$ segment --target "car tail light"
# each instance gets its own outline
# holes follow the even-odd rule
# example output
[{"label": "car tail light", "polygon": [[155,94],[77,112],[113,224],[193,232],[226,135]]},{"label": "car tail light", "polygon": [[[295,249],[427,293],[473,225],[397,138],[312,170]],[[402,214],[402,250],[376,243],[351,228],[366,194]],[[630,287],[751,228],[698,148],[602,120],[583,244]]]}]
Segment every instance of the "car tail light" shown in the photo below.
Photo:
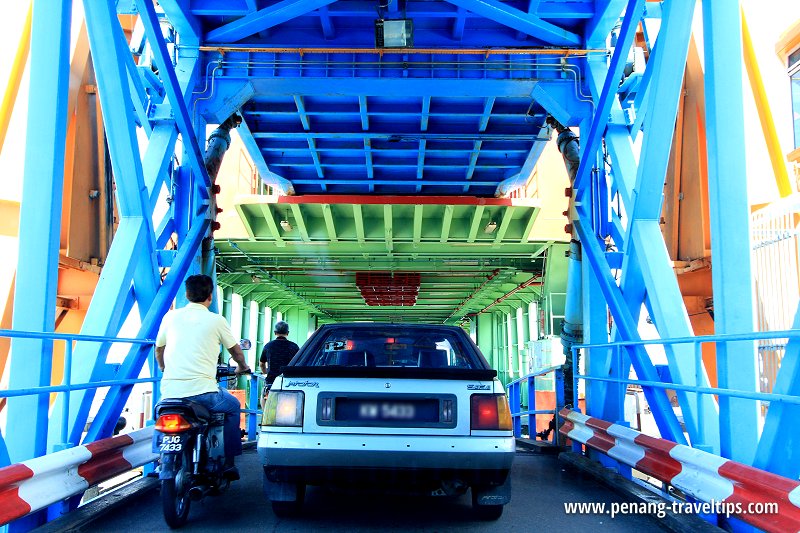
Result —
[{"label": "car tail light", "polygon": [[297,427],[302,426],[304,395],[302,391],[270,391],[265,404],[262,419],[262,425],[273,426],[292,426]]},{"label": "car tail light", "polygon": [[174,413],[160,415],[155,425],[155,430],[164,433],[175,433],[187,430],[191,428],[191,424],[183,418],[180,414]]},{"label": "car tail light", "polygon": [[483,394],[471,396],[471,430],[495,430],[510,431],[512,427],[510,411],[507,399],[504,394],[495,395]]}]

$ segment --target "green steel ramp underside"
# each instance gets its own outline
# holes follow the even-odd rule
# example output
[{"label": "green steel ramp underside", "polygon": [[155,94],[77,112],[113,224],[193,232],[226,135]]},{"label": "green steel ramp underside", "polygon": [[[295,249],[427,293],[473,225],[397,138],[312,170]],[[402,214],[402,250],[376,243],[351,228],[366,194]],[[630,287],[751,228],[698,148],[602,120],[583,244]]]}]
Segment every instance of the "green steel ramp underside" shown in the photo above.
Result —
[{"label": "green steel ramp underside", "polygon": [[374,196],[305,196],[241,196],[235,204],[246,234],[238,238],[217,238],[219,282],[222,287],[278,310],[300,307],[318,316],[321,322],[359,320],[458,323],[465,317],[489,310],[508,310],[540,298],[552,243],[528,241],[540,211],[539,200],[498,198]]}]

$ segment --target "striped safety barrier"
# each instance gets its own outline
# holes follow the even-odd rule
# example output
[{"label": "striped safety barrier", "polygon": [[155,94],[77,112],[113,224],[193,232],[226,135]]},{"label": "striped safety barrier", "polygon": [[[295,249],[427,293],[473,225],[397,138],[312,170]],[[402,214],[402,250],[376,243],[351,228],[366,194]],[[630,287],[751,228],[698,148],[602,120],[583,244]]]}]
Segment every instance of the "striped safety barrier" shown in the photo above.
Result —
[{"label": "striped safety barrier", "polygon": [[[784,533],[800,531],[800,481],[790,479],[670,441],[645,435],[630,428],[585,415],[568,409],[562,409],[559,414],[565,420],[559,432],[566,437],[582,443],[640,471],[675,487],[699,501],[719,505],[727,513],[768,532]],[[778,504],[778,513],[758,513],[757,509],[766,509],[765,504]]]},{"label": "striped safety barrier", "polygon": [[91,486],[142,465],[156,460],[158,455],[152,452],[153,427],[147,427],[130,433],[63,450],[0,469],[0,526],[70,497],[81,493]]}]

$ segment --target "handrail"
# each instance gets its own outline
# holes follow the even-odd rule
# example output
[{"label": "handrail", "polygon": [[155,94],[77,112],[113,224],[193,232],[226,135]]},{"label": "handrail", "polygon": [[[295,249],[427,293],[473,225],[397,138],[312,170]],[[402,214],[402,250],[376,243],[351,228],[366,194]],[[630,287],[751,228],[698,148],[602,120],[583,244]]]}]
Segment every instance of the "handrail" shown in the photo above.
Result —
[{"label": "handrail", "polygon": [[648,339],[625,341],[618,341],[596,344],[575,344],[572,349],[593,348],[603,348],[624,347],[646,345],[687,344],[700,344],[708,342],[721,342],[765,340],[779,338],[796,338],[800,339],[800,330],[789,330],[728,334],[708,335],[702,336],[678,337],[663,339]]},{"label": "handrail", "polygon": [[0,336],[14,338],[28,338],[41,339],[82,341],[109,342],[128,344],[154,344],[156,340],[150,339],[144,339],[117,337],[100,336],[80,334],[49,332],[36,332],[20,330],[16,330],[0,329]]},{"label": "handrail", "polygon": [[[71,383],[73,345],[76,341],[141,345],[149,348],[155,344],[155,340],[149,339],[129,338],[53,332],[39,332],[16,330],[0,329],[0,337],[45,339],[65,342],[64,371],[62,384],[47,386],[0,390],[0,398],[7,398],[59,393],[64,394],[61,413],[62,421],[59,448],[67,448],[76,445],[68,440],[68,427],[70,403],[70,392],[108,387],[133,385],[143,383],[158,383],[161,379],[161,373],[155,368],[155,375],[151,377],[131,379],[117,379],[90,381],[83,383]],[[248,437],[251,441],[255,438],[258,416],[262,412],[258,409],[244,409],[240,411],[248,415]],[[257,391],[257,376],[254,375],[251,385],[251,390],[250,401],[251,405],[257,405],[258,400]]]},{"label": "handrail", "polygon": [[[560,365],[544,368],[507,383],[507,394],[511,413],[514,436],[518,439],[522,434],[522,416],[528,416],[529,424],[529,437],[535,440],[536,436],[536,414],[551,414],[556,418],[560,408],[563,407],[563,373]],[[535,385],[536,379],[550,373],[555,373],[555,382],[554,386],[555,400],[555,405],[553,409],[536,410]],[[527,410],[522,410],[522,384],[528,385],[528,406]],[[557,441],[557,432],[554,430],[551,444],[555,445]]]},{"label": "handrail", "polygon": [[[669,338],[576,345],[572,349],[598,350],[608,352],[608,356],[613,357],[618,368],[625,368],[623,358],[631,358],[630,350],[635,346],[660,346],[664,348],[680,344],[693,344],[693,359],[695,366],[695,383],[701,383],[705,371],[703,363],[701,346],[707,343],[752,342],[754,358],[758,347],[756,341],[786,339],[776,343],[785,346],[800,339],[800,329],[784,330],[674,338]],[[697,396],[698,413],[696,430],[698,435],[705,435],[704,430],[711,427],[704,427],[703,404],[700,400],[703,396],[736,398],[795,406],[800,405],[800,396],[796,395],[771,392],[761,392],[754,381],[750,390],[694,385],[637,379],[626,379],[628,376],[593,375],[587,370],[585,374],[574,374],[574,382],[577,387],[578,380],[620,384],[622,391],[630,385],[637,385],[646,389],[671,390],[691,393]],[[698,452],[711,452],[709,456],[719,455],[720,451],[716,446],[699,440],[687,449]],[[746,447],[757,446],[758,441],[739,442],[737,444]],[[586,416],[573,412],[575,420]],[[571,439],[579,434],[569,430]],[[713,433],[708,433],[712,438],[717,436]],[[619,460],[614,454],[608,453],[612,457]],[[601,420],[598,424],[609,424]],[[688,401],[693,405],[693,400]]]}]

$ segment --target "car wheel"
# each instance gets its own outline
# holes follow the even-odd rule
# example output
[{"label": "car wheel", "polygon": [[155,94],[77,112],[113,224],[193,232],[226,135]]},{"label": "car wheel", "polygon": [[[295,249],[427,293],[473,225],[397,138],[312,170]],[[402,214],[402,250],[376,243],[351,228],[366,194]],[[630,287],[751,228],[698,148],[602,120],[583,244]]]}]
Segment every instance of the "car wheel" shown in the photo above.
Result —
[{"label": "car wheel", "polygon": [[478,505],[477,496],[473,488],[472,495],[472,502],[473,512],[476,518],[480,520],[490,521],[497,520],[501,517],[503,513],[504,505]]}]

